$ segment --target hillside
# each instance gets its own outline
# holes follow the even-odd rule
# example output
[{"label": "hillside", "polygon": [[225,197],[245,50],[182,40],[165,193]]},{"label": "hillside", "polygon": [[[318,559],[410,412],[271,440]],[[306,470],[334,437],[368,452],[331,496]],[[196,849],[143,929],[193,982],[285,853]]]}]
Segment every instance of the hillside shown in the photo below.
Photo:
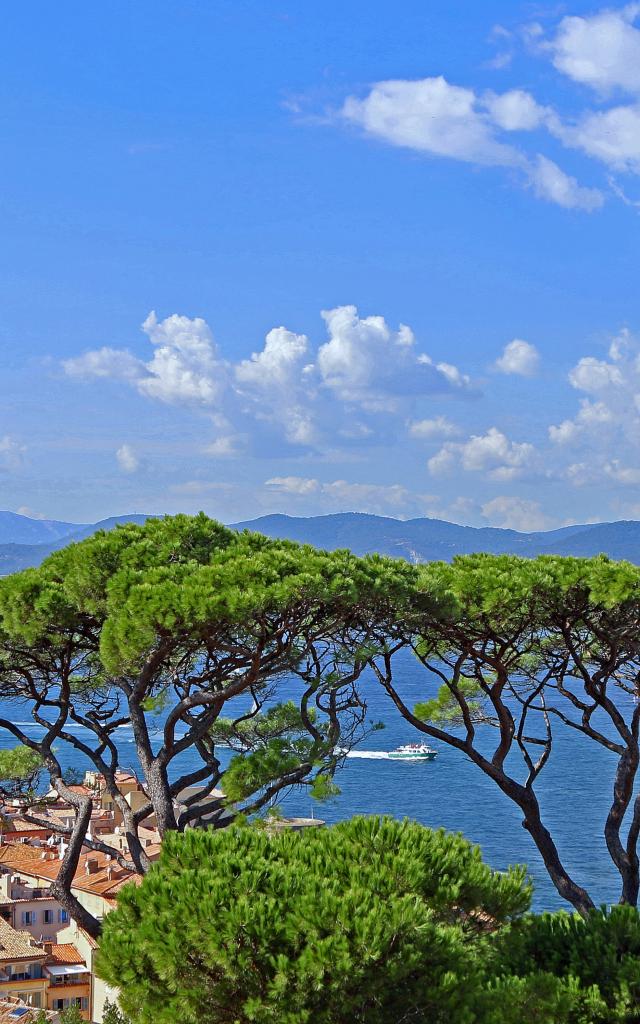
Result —
[{"label": "hillside", "polygon": [[27,516],[8,511],[0,511],[0,545],[5,544],[37,545],[41,544],[52,543],[84,527],[77,524],[43,519],[34,519]]},{"label": "hillside", "polygon": [[[45,520],[32,520],[27,517],[8,512],[0,512],[0,536],[10,539],[0,544],[0,576],[9,574],[30,567],[39,565],[48,554],[71,543],[82,540],[101,529],[108,530],[112,529],[119,523],[134,522],[143,524],[149,516],[137,514],[109,518],[93,524],[81,524],[63,523]],[[19,538],[30,536],[28,524],[34,524],[33,543],[20,542]]]},{"label": "hillside", "polygon": [[275,515],[235,524],[234,528],[255,530],[271,537],[287,538],[331,549],[346,547],[361,555],[372,552],[405,558],[411,561],[449,560],[456,555],[481,551],[492,553],[510,553],[531,557],[544,553],[583,556],[605,553],[615,558],[626,559],[640,564],[640,522],[628,522],[572,526],[553,531],[525,533],[505,529],[464,527],[441,520],[421,518],[403,521],[390,518],[351,513],[304,518]]},{"label": "hillside", "polygon": [[[467,527],[435,519],[419,518],[405,521],[360,513],[338,514],[305,518],[271,515],[232,525],[234,529],[249,529],[276,538],[285,538],[327,549],[348,548],[360,555],[375,552],[416,562],[452,559],[455,555],[482,551],[493,553],[512,553],[528,557],[546,553],[580,556],[590,556],[604,553],[615,559],[626,559],[640,565],[640,522],[630,521],[572,526],[553,531],[530,533],[487,527],[481,528]],[[0,513],[0,535],[6,539],[0,543],[0,576],[39,564],[51,552],[69,543],[81,540],[100,529],[110,529],[119,523],[130,522],[143,523],[148,516],[135,514],[108,519],[89,525],[72,524],[29,519],[10,513]],[[33,542],[24,542],[23,537],[33,538]]]}]

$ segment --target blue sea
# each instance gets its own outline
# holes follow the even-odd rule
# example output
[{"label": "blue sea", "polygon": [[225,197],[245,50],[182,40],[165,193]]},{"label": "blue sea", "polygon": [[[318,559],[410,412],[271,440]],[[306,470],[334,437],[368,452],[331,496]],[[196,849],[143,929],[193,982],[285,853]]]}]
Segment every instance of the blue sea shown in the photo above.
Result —
[{"label": "blue sea", "polygon": [[[319,817],[330,824],[357,814],[387,814],[458,832],[480,845],[486,861],[497,870],[517,863],[526,864],[534,883],[534,907],[538,910],[566,907],[545,872],[544,866],[528,833],[523,829],[518,809],[465,756],[444,745],[429,741],[439,754],[434,762],[404,762],[387,759],[386,752],[401,744],[423,739],[401,716],[372,678],[364,682],[370,720],[383,722],[385,728],[366,737],[351,753],[336,778],[341,794],[319,805],[303,789],[289,792],[279,806],[284,814]],[[617,902],[620,884],[608,856],[603,837],[603,825],[611,795],[616,758],[606,750],[563,726],[556,731],[553,754],[537,785],[545,822],[555,840],[564,863],[571,875],[590,892],[596,903]],[[409,706],[426,698],[423,669],[407,658],[402,661],[400,689]],[[39,727],[29,723],[27,707],[0,701],[0,715],[21,724],[30,736],[43,735]],[[117,730],[122,767],[138,768],[131,728],[126,726]],[[64,767],[85,768],[81,756],[62,742],[56,750]],[[489,725],[479,729],[481,743],[488,751],[496,734]],[[276,697],[283,700],[295,695],[294,684],[286,681]],[[196,764],[187,752],[175,766],[183,772]],[[15,746],[15,739],[0,731],[0,748]],[[159,740],[161,723],[158,719],[156,732]],[[223,751],[222,762],[230,755]]]}]

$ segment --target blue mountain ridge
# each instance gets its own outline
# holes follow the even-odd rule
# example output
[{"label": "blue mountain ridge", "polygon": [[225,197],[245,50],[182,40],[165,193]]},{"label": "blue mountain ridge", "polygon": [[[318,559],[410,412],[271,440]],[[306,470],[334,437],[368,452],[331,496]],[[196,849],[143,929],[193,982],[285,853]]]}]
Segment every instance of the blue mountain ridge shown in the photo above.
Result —
[{"label": "blue mountain ridge", "polygon": [[[374,552],[415,562],[452,559],[455,555],[479,552],[515,554],[531,558],[543,553],[586,557],[604,553],[615,559],[625,559],[640,565],[640,522],[632,521],[573,525],[550,531],[526,533],[500,528],[462,526],[439,519],[419,518],[404,520],[361,513],[349,513],[303,517],[278,514],[232,524],[233,529],[260,532],[270,537],[288,539],[327,549],[348,548],[360,555]],[[109,518],[94,524],[75,524],[46,520],[34,520],[12,513],[0,512],[0,576],[39,564],[47,555],[69,543],[81,540],[100,529],[111,529],[120,523],[130,522],[143,523],[149,517],[140,513]]]}]

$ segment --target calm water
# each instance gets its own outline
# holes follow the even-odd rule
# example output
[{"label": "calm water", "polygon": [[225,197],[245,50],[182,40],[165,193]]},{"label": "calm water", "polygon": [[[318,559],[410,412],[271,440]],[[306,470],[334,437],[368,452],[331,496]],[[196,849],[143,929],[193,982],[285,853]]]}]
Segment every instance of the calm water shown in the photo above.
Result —
[{"label": "calm water", "polygon": [[[281,804],[284,813],[320,817],[332,823],[356,814],[379,813],[414,819],[426,825],[460,831],[481,846],[486,860],[497,869],[516,863],[526,863],[535,884],[535,909],[555,909],[564,905],[549,879],[528,833],[523,829],[517,808],[465,757],[442,745],[430,744],[439,750],[436,762],[400,762],[386,759],[385,752],[402,743],[419,740],[421,736],[402,720],[384,693],[372,682],[366,686],[371,720],[383,720],[385,729],[370,736],[354,750],[336,779],[342,794],[320,806],[301,791],[290,793]],[[555,838],[567,869],[591,894],[597,903],[618,900],[617,875],[611,868],[601,831],[612,787],[615,758],[605,750],[565,728],[558,733],[552,757],[541,778],[538,789],[546,824]],[[408,659],[402,665],[402,692],[409,705],[425,697],[422,670]],[[119,748],[123,767],[138,767],[130,727],[120,728]],[[26,709],[0,701],[0,716],[27,723]],[[63,766],[85,768],[77,753],[61,744],[57,751]],[[0,747],[15,746],[15,740],[0,732]],[[188,770],[191,762],[187,753],[179,763],[181,771]],[[496,734],[487,726],[482,741],[489,743]],[[24,727],[29,735],[38,736],[38,726]],[[289,686],[284,686],[280,700],[293,693]]]}]

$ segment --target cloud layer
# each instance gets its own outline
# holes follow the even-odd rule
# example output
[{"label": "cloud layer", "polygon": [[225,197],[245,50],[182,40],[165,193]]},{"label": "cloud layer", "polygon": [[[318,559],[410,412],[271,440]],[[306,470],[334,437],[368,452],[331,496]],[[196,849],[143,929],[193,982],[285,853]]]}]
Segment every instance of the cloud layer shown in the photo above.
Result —
[{"label": "cloud layer", "polygon": [[360,317],[355,306],[347,305],[322,312],[327,338],[314,348],[306,335],[295,333],[282,326],[268,331],[263,348],[235,364],[222,358],[206,321],[174,314],[160,321],[152,311],[141,326],[154,351],[146,360],[125,349],[104,347],[63,362],[64,373],[78,381],[109,378],[127,385],[149,400],[207,412],[214,434],[205,447],[209,455],[222,457],[264,444],[326,450],[329,444],[351,445],[379,439],[404,428],[408,411],[431,397],[472,394],[472,380],[457,367],[421,351],[410,328],[402,324],[394,331],[381,316]]},{"label": "cloud layer", "polygon": [[[577,116],[539,102],[530,91],[517,87],[501,93],[458,85],[439,75],[415,79],[397,79],[375,82],[363,96],[348,95],[340,109],[340,118],[371,137],[419,153],[480,166],[506,168],[538,198],[565,208],[593,212],[605,202],[606,179],[597,186],[582,183],[549,155],[555,141],[567,149],[579,151],[615,172],[640,175],[640,28],[635,24],[640,17],[640,3],[631,3],[616,10],[607,9],[588,17],[564,16],[548,34],[538,25],[522,26],[518,43],[536,56],[551,63],[559,75],[591,91],[596,106],[585,106]],[[501,29],[496,38],[512,38],[514,33]],[[513,54],[505,61],[492,62],[495,69],[506,65]]]}]

